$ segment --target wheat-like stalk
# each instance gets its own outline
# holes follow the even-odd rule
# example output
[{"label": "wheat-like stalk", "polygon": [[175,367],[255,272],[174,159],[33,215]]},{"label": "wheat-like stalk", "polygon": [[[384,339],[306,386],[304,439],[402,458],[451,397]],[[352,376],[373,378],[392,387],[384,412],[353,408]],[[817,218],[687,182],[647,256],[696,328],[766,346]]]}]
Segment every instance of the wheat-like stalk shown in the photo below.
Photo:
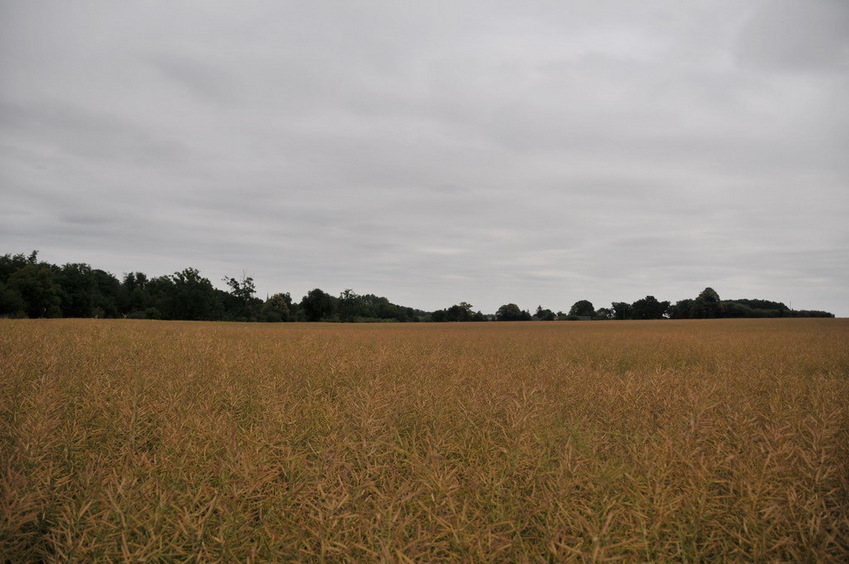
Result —
[{"label": "wheat-like stalk", "polygon": [[792,319],[582,323],[354,325],[296,324],[269,325],[90,320],[0,320],[0,561],[98,561],[102,560],[491,562],[612,561],[845,561],[849,556],[849,357],[849,323],[841,319]]}]

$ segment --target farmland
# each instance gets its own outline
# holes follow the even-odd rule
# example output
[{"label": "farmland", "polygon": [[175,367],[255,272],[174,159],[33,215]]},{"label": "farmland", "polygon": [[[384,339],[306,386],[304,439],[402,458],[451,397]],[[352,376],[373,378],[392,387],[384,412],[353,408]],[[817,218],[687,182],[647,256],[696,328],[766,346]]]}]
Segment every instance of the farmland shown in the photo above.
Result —
[{"label": "farmland", "polygon": [[842,319],[796,319],[551,323],[408,324],[244,324],[69,319],[65,320],[0,320],[0,560],[400,561],[703,561],[726,560],[846,561],[849,551],[849,321]]}]

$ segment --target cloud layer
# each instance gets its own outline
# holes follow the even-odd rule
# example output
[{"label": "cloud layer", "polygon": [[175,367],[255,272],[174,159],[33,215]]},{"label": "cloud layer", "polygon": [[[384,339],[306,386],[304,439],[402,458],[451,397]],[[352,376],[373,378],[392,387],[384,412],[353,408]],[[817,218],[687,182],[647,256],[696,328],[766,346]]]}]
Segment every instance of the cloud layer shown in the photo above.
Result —
[{"label": "cloud layer", "polygon": [[849,111],[849,4],[839,0],[683,2],[644,2],[284,2],[4,3],[0,9],[0,239],[5,253],[40,249],[46,261],[83,261],[119,274],[133,269],[161,275],[192,265],[214,281],[247,270],[262,292],[290,291],[296,299],[316,285],[332,293],[349,287],[423,309],[443,308],[465,299],[487,313],[507,302],[565,310],[580,298],[600,306],[653,294],[662,300],[692,297],[709,284],[724,297],[761,297],[849,315]]}]

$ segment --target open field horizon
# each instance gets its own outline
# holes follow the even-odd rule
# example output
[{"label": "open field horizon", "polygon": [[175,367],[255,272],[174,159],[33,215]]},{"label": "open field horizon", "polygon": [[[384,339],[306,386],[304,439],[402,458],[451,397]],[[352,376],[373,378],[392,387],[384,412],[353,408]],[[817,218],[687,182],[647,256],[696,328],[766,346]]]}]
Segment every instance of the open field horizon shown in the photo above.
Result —
[{"label": "open field horizon", "polygon": [[681,320],[568,323],[386,324],[261,324],[64,319],[58,320],[0,320],[0,560],[397,561],[546,562],[763,560],[841,562],[849,556],[849,328],[848,319]]}]

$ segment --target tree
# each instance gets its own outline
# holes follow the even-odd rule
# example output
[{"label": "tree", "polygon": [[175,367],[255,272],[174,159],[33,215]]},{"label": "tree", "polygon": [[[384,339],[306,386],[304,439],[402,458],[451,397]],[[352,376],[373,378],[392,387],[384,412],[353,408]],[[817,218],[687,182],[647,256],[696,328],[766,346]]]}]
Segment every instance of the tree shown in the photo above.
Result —
[{"label": "tree", "polygon": [[272,296],[263,304],[260,317],[261,321],[272,322],[282,322],[289,321],[290,317],[292,301],[289,293],[277,293]]},{"label": "tree", "polygon": [[689,319],[693,317],[694,301],[693,299],[678,300],[674,305],[670,307],[669,312],[670,318],[675,319]]},{"label": "tree", "polygon": [[143,312],[149,308],[153,308],[153,301],[148,288],[148,278],[144,273],[138,272],[125,273],[121,285],[121,290],[119,304],[119,308],[120,312],[128,316],[138,318],[144,318]]},{"label": "tree", "polygon": [[836,316],[834,314],[826,311],[818,310],[795,310],[789,315],[792,317],[804,317],[827,318],[833,318]]},{"label": "tree", "polygon": [[28,256],[19,253],[14,255],[6,254],[0,257],[0,283],[6,283],[11,275],[25,266],[38,264],[37,256],[39,251],[34,250]]},{"label": "tree", "polygon": [[98,291],[97,281],[90,266],[82,263],[68,263],[61,268],[56,277],[61,290],[61,308],[65,317],[85,318],[94,316],[95,298]]},{"label": "tree", "polygon": [[118,304],[120,300],[121,292],[121,285],[117,278],[110,273],[99,269],[93,269],[92,274],[95,281],[96,291],[94,297],[94,306],[93,315],[97,317],[102,317],[115,318],[119,316]]},{"label": "tree", "polygon": [[368,317],[370,313],[363,299],[351,289],[345,289],[340,294],[337,306],[337,311],[340,321],[345,322],[354,322],[358,316]]},{"label": "tree", "polygon": [[335,307],[335,302],[334,298],[320,289],[317,288],[310,291],[307,295],[302,298],[301,307],[304,313],[306,320],[314,322],[322,320],[324,318],[329,317],[333,314]]},{"label": "tree", "polygon": [[736,300],[720,301],[718,307],[719,315],[724,318],[743,317],[815,317],[819,315],[809,315],[803,312],[793,312],[785,303],[761,299],[734,299]]},{"label": "tree", "polygon": [[571,316],[586,317],[593,317],[595,314],[595,310],[593,305],[590,301],[586,300],[580,300],[573,304],[570,310],[569,315]]},{"label": "tree", "polygon": [[612,305],[613,314],[613,318],[617,320],[622,320],[631,319],[631,305],[625,302],[614,302],[610,305]]},{"label": "tree", "polygon": [[532,319],[530,313],[524,310],[521,310],[515,303],[511,303],[500,306],[496,313],[496,321],[528,321]]},{"label": "tree", "polygon": [[201,276],[196,268],[187,268],[171,276],[172,288],[171,295],[166,297],[167,307],[169,315],[172,319],[191,320],[210,320],[220,318],[222,308],[215,289],[209,280]]},{"label": "tree", "polygon": [[449,307],[446,311],[446,321],[466,322],[471,320],[473,315],[472,310],[473,306],[464,301],[459,304]]},{"label": "tree", "polygon": [[432,322],[461,322],[472,321],[475,314],[472,313],[472,305],[465,302],[460,303],[449,307],[445,309],[437,310],[431,313],[430,318]]},{"label": "tree", "polygon": [[247,306],[255,293],[255,285],[252,277],[248,277],[244,272],[240,280],[225,276],[224,279],[225,283],[231,288],[231,294],[242,302]]},{"label": "tree", "polygon": [[137,289],[144,290],[148,281],[148,277],[144,273],[138,272],[125,273],[122,284],[127,291],[131,292]]},{"label": "tree", "polygon": [[654,296],[649,295],[642,299],[635,301],[631,306],[631,317],[634,319],[660,319],[664,318],[670,305],[668,301],[659,302]]},{"label": "tree", "polygon": [[150,307],[156,310],[159,314],[159,318],[166,319],[174,319],[172,312],[172,305],[176,291],[174,282],[172,277],[163,275],[148,280],[145,286],[145,290],[149,297],[151,303]]},{"label": "tree", "polygon": [[556,314],[549,309],[544,309],[539,305],[533,317],[535,320],[548,321],[552,321],[556,319]]},{"label": "tree", "polygon": [[721,317],[721,308],[720,297],[716,291],[709,287],[704,289],[694,301],[693,306],[693,317],[698,318],[710,318]]},{"label": "tree", "polygon": [[53,317],[61,317],[60,300],[61,289],[56,282],[52,266],[45,263],[34,264],[29,263],[24,266],[9,276],[6,288],[18,294],[25,304],[24,313],[30,318]]},{"label": "tree", "polygon": [[[774,310],[782,312],[788,312],[792,310],[784,303],[761,299],[736,299],[731,301],[735,303],[739,303],[752,309],[767,310]],[[716,297],[718,300],[718,295]]]},{"label": "tree", "polygon": [[0,317],[10,316],[11,317],[22,317],[26,315],[26,303],[17,291],[6,287],[4,283],[0,281]]},{"label": "tree", "polygon": [[610,320],[615,318],[615,313],[613,309],[609,308],[601,307],[596,312],[596,317],[602,319],[606,319]]},{"label": "tree", "polygon": [[[396,320],[400,322],[418,321],[420,316],[425,316],[425,312],[393,304],[387,298],[369,294],[359,295],[351,289],[344,289],[335,300],[335,309],[336,315],[341,322],[349,322],[383,320]],[[437,319],[440,314],[434,311],[433,321],[446,319]],[[439,310],[443,316],[447,310]]]},{"label": "tree", "polygon": [[773,314],[769,316],[777,316],[778,311],[774,310],[768,310],[754,309],[744,304],[734,301],[725,301],[721,303],[724,318],[751,318],[764,316],[764,313]]},{"label": "tree", "polygon": [[231,316],[236,319],[247,320],[254,318],[254,305],[259,306],[262,302],[254,297],[255,291],[255,285],[252,277],[247,276],[243,271],[241,280],[225,276],[223,280],[231,290],[230,291],[231,300],[228,309]]}]

